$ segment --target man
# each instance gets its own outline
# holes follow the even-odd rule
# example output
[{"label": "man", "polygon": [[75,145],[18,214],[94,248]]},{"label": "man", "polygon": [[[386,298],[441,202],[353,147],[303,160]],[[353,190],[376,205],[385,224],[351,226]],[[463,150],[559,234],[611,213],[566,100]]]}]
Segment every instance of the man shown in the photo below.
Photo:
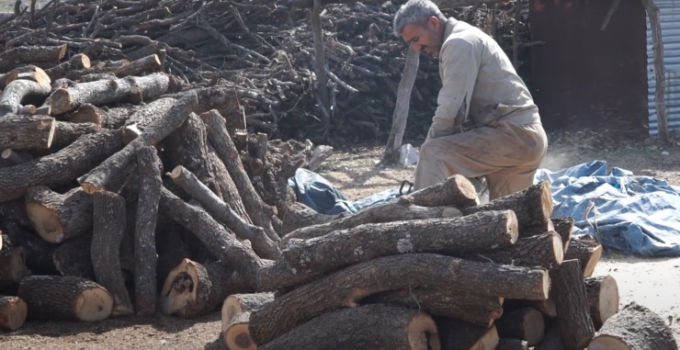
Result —
[{"label": "man", "polygon": [[485,178],[489,187],[489,200],[508,195],[526,188],[532,185],[534,175],[547,151],[547,137],[542,126],[538,110],[526,86],[515,70],[507,56],[493,38],[474,26],[452,18],[447,19],[433,2],[426,0],[410,0],[399,9],[394,19],[395,36],[403,38],[415,51],[423,51],[439,60],[440,74],[443,85],[438,96],[438,104],[427,137],[420,150],[420,158],[415,171],[414,191],[438,183],[455,174],[460,174],[470,179],[479,188],[476,179]]}]

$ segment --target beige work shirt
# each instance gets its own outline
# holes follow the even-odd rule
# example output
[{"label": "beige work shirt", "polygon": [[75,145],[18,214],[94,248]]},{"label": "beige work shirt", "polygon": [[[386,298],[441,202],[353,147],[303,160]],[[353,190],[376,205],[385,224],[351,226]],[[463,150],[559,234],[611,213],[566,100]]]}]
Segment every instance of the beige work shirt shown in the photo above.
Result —
[{"label": "beige work shirt", "polygon": [[[510,60],[495,40],[478,28],[464,22],[451,18],[446,23],[445,40],[440,51],[439,58],[440,75],[443,85],[438,96],[438,105],[427,138],[432,139],[453,134],[467,121],[474,123],[478,119],[484,119],[490,108],[496,112],[500,119],[522,125],[540,123],[540,116],[526,85],[516,72]],[[494,109],[494,104],[500,104],[499,109]]]}]

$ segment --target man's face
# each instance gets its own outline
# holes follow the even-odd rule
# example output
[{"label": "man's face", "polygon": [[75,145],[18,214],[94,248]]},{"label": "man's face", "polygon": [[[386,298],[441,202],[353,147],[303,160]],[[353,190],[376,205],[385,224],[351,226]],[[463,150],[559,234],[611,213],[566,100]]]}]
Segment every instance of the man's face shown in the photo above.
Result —
[{"label": "man's face", "polygon": [[419,52],[422,50],[431,56],[437,58],[443,42],[443,27],[444,23],[437,18],[432,16],[425,25],[421,25],[407,24],[402,31],[402,37],[411,47],[414,51]]}]

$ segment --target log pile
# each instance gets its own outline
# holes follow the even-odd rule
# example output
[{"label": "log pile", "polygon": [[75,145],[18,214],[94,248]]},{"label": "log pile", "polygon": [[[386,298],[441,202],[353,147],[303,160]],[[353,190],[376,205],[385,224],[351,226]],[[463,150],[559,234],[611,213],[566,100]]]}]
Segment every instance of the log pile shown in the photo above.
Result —
[{"label": "log pile", "polygon": [[[73,1],[51,1],[44,7],[31,10],[25,1],[12,16],[0,22],[0,43],[5,49],[0,55],[0,89],[18,77],[29,78],[37,83],[11,87],[39,97],[46,94],[49,83],[42,71],[23,65],[28,61],[48,74],[52,82],[62,79],[88,81],[139,74],[144,71],[157,70],[175,75],[184,83],[199,87],[220,85],[239,98],[231,111],[219,110],[226,119],[229,114],[245,119],[251,132],[263,132],[275,138],[303,140],[342,146],[362,142],[387,139],[398,86],[405,61],[406,45],[392,34],[392,16],[405,1],[327,4],[321,18],[327,62],[331,108],[319,109],[313,39],[308,8],[297,7],[290,2],[232,0],[205,2],[173,0],[148,0],[140,2],[113,0],[95,2]],[[444,8],[445,13],[476,25],[497,39],[509,57],[513,57],[513,33],[517,32],[522,73],[528,83],[529,52],[528,1],[524,6],[519,26],[515,29],[516,1],[497,5],[482,4],[463,8]],[[406,139],[424,137],[436,106],[436,98],[440,85],[437,60],[423,56],[413,92]],[[63,95],[56,95],[64,104],[53,105],[53,113],[60,114],[75,106]],[[15,110],[19,105],[11,100],[0,102],[0,111],[31,112],[28,102],[25,110]],[[318,132],[325,114],[331,118],[332,132]],[[90,111],[82,110],[80,114],[72,115],[75,119],[93,117]],[[37,135],[30,141],[40,141]]]}]

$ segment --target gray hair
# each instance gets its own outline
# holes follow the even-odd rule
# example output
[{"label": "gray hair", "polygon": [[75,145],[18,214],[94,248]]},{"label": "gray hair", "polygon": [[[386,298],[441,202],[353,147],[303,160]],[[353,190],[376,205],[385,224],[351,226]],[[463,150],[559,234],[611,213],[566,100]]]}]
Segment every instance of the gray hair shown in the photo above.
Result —
[{"label": "gray hair", "polygon": [[434,16],[444,20],[445,16],[440,10],[436,4],[430,0],[410,0],[402,6],[395,15],[393,23],[394,32],[395,36],[400,37],[403,30],[407,24],[424,25],[430,17]]}]

